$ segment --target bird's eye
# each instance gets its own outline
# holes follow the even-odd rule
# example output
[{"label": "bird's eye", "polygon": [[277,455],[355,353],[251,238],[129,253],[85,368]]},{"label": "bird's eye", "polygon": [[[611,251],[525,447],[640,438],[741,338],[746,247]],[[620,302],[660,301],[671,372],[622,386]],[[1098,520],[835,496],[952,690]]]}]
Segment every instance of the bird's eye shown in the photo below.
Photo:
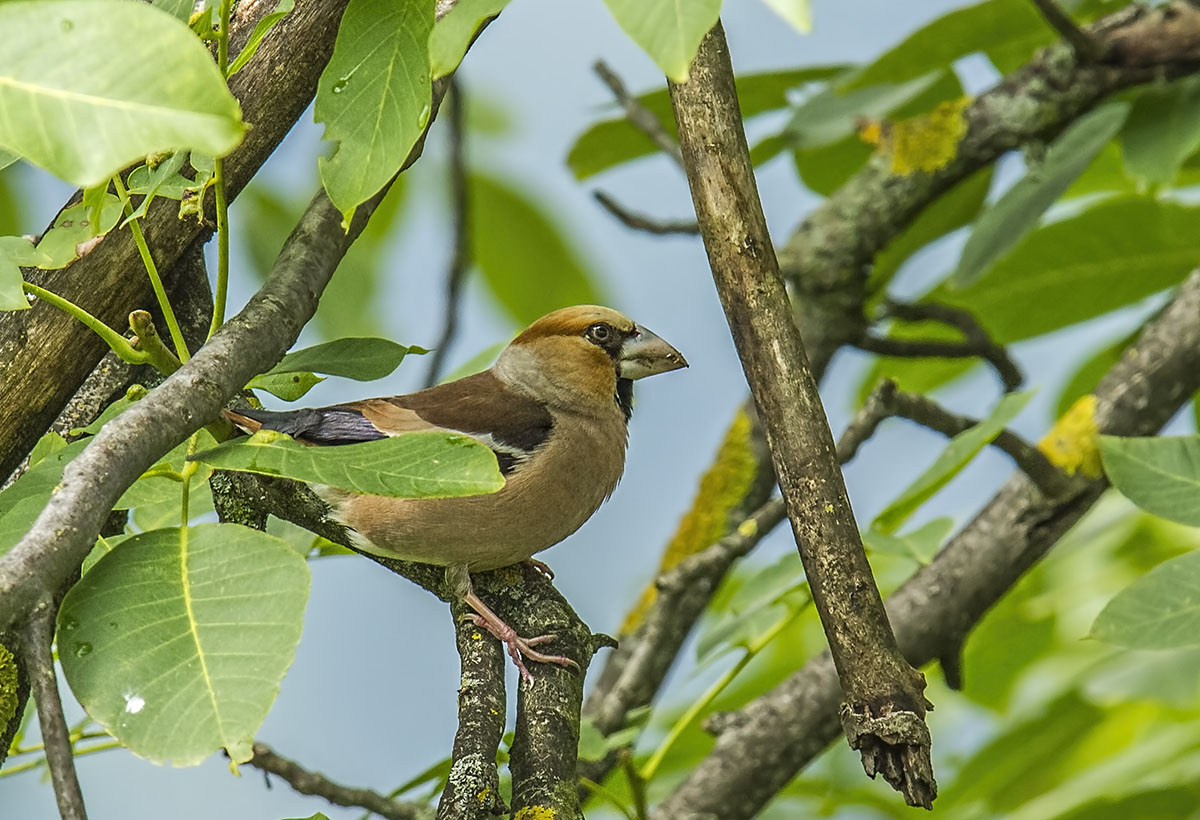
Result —
[{"label": "bird's eye", "polygon": [[613,329],[610,325],[603,323],[597,323],[588,328],[585,335],[591,342],[602,345],[610,340],[613,334]]}]

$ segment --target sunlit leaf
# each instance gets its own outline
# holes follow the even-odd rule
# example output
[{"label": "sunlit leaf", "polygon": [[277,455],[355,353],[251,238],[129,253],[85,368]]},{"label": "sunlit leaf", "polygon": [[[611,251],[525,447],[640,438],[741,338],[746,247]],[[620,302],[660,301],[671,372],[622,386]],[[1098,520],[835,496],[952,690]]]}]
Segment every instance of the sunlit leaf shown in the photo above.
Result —
[{"label": "sunlit leaf", "polygon": [[1015,418],[1033,396],[1033,391],[1006,394],[987,417],[972,427],[954,437],[930,466],[894,501],[885,508],[873,521],[871,527],[880,533],[890,536],[918,508],[956,475]]},{"label": "sunlit leaf", "polygon": [[252,389],[259,389],[268,392],[285,401],[295,401],[302,397],[313,387],[325,379],[310,372],[297,371],[274,374],[274,373],[261,374],[253,378],[245,387]]},{"label": "sunlit leaf", "polygon": [[862,536],[865,548],[870,552],[903,557],[922,565],[928,564],[937,553],[954,526],[953,518],[941,517],[930,521],[918,528],[902,535],[891,535],[870,529],[863,531]]},{"label": "sunlit leaf", "polygon": [[100,224],[92,223],[87,207],[82,203],[68,207],[58,214],[53,227],[42,236],[36,247],[42,256],[37,267],[49,269],[62,268],[78,257],[78,246],[92,237],[106,233],[116,225],[122,213],[122,208],[119,198],[105,193]]},{"label": "sunlit leaf", "polygon": [[0,236],[0,311],[28,309],[30,307],[22,287],[24,282],[20,267],[25,266],[42,266],[50,263],[50,257],[46,252],[35,247],[31,241],[25,237],[7,236]]},{"label": "sunlit leaf", "polygon": [[1191,526],[1200,526],[1200,436],[1131,437],[1100,436],[1099,442],[1104,469],[1109,479],[1118,490],[1141,508],[1161,517]]},{"label": "sunlit leaf", "polygon": [[603,303],[595,284],[598,280],[585,259],[566,238],[558,222],[542,204],[530,199],[527,194],[494,177],[476,173],[470,177],[470,194],[472,239],[476,262],[489,288],[504,308],[522,325],[527,325],[549,311],[570,305]]},{"label": "sunlit leaf", "polygon": [[1117,133],[1125,121],[1130,109],[1128,103],[1111,103],[1086,114],[1073,123],[1049,146],[1043,159],[980,216],[964,248],[954,279],[956,286],[971,284],[1025,237],[1044,213],[1068,188],[1099,152]]},{"label": "sunlit leaf", "polygon": [[7,552],[28,530],[49,499],[50,494],[61,481],[66,466],[86,447],[88,439],[70,443],[64,447],[49,448],[40,460],[12,484],[0,493],[0,554]]},{"label": "sunlit leaf", "polygon": [[1092,627],[1091,636],[1105,642],[1136,649],[1167,649],[1200,645],[1200,552],[1192,552],[1164,562],[1147,573],[1113,598],[1099,615]]},{"label": "sunlit leaf", "polygon": [[606,5],[626,34],[644,50],[667,76],[676,82],[686,82],[691,63],[705,34],[717,23],[723,0],[691,0],[684,2],[677,0],[605,0]]},{"label": "sunlit leaf", "polygon": [[272,705],[299,640],[310,581],[306,562],[278,538],[239,525],[226,523],[155,531],[131,537],[99,561],[65,597],[59,616],[59,654],[69,685],[90,716],[134,752],[154,762],[193,766],[223,747],[237,763],[250,759],[253,736]]},{"label": "sunlit leaf", "polygon": [[511,0],[459,0],[444,17],[435,23],[429,37],[429,55],[433,78],[437,79],[455,71],[463,58],[473,39],[483,23],[499,14]]},{"label": "sunlit leaf", "polygon": [[0,4],[0,30],[21,34],[8,37],[0,59],[0,144],[65,180],[84,187],[99,184],[125,165],[154,152],[172,149],[193,149],[223,156],[239,144],[243,129],[239,109],[207,50],[184,24],[151,5],[107,0],[83,3],[66,0],[17,1]]},{"label": "sunlit leaf", "polygon": [[440,432],[414,432],[375,441],[328,447],[306,446],[274,431],[262,431],[247,439],[233,439],[213,449],[197,453],[192,459],[217,468],[276,475],[361,493],[398,497],[442,497],[471,495],[494,492],[504,485],[493,452],[486,446],[467,436]]},{"label": "sunlit leaf", "polygon": [[399,169],[428,122],[431,111],[431,82],[428,58],[428,38],[433,25],[433,4],[422,0],[399,0],[381,7],[368,0],[351,0],[343,14],[333,54],[319,81],[314,111],[315,119],[325,125],[324,139],[338,144],[331,157],[319,159],[321,180],[332,202],[344,215],[377,193]]},{"label": "sunlit leaf", "polygon": [[392,373],[408,354],[423,354],[427,352],[423,347],[401,345],[388,339],[375,337],[346,337],[288,353],[267,373],[272,374],[296,373],[307,371],[364,381],[380,379]]},{"label": "sunlit leaf", "polygon": [[806,33],[810,32],[812,28],[811,7],[810,0],[764,0],[764,2],[784,20],[799,32]]}]

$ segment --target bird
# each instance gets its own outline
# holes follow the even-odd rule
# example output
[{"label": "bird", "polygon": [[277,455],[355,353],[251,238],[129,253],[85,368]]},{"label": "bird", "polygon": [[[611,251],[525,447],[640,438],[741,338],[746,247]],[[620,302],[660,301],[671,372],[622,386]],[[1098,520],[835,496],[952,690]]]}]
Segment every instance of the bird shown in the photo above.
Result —
[{"label": "bird", "polygon": [[357,494],[330,488],[315,488],[331,508],[331,517],[348,528],[355,546],[368,553],[446,567],[450,591],[472,609],[474,622],[504,644],[523,680],[533,681],[524,660],[578,667],[573,660],[537,650],[557,636],[522,637],[483,602],[471,587],[470,574],[527,562],[546,572],[549,568],[531,557],[574,534],[614,492],[624,470],[635,380],[688,367],[683,355],[659,336],[615,310],[592,304],[559,309],[539,318],[513,339],[488,370],[413,393],[285,412],[247,409],[226,412],[243,431],[275,430],[312,445],[337,446],[427,429],[464,433],[491,448],[506,484],[496,493],[452,498],[406,499]]}]

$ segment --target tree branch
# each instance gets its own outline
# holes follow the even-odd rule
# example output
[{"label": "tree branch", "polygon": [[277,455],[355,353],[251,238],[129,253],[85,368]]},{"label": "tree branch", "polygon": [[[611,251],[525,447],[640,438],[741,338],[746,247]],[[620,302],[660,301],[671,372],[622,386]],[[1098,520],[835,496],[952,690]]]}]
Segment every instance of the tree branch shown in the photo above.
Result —
[{"label": "tree branch", "polygon": [[778,266],[758,196],[737,100],[733,71],[720,22],[702,41],[687,83],[669,83],[687,174],[715,282],[753,395],[765,427],[775,469],[814,600],[831,647],[846,700],[841,716],[850,745],[860,751],[869,776],[881,772],[911,805],[930,807],[936,792],[929,755],[930,741],[925,722],[924,677],[906,663],[895,642],[862,543],[836,458],[833,441]]},{"label": "tree branch", "polygon": [[459,722],[452,754],[452,767],[438,806],[437,820],[480,820],[507,813],[500,791],[496,755],[504,730],[506,714],[505,678],[505,653],[501,643],[486,636],[472,621],[470,608],[460,601],[450,605],[456,628],[456,640],[462,667],[458,700]]},{"label": "tree branch", "polygon": [[390,820],[433,820],[434,812],[427,806],[393,800],[370,789],[351,787],[334,782],[322,774],[307,770],[297,763],[278,754],[266,744],[256,741],[252,746],[253,756],[247,764],[265,772],[280,777],[299,793],[323,798],[334,805],[349,807],[359,807]]},{"label": "tree branch", "polygon": [[1100,21],[1090,32],[1111,50],[1104,63],[1082,64],[1067,45],[1051,46],[970,104],[962,114],[966,128],[952,160],[936,171],[904,175],[893,173],[888,158],[877,156],[813,211],[779,250],[780,271],[796,292],[800,322],[814,373],[823,373],[831,356],[842,345],[853,345],[864,334],[868,276],[872,259],[930,203],[959,182],[1000,155],[1029,142],[1047,141],[1105,97],[1129,86],[1193,74],[1200,70],[1200,10],[1180,0],[1155,9],[1132,5]]},{"label": "tree branch", "polygon": [[[1081,481],[1077,493],[1048,500],[1018,471],[976,517],[888,600],[889,617],[906,658],[918,666],[952,653],[989,608],[1084,515],[1108,484],[1102,477]],[[827,651],[816,657],[780,685],[722,721],[723,730],[710,753],[657,809],[654,820],[713,817],[725,820],[749,820],[803,767],[837,737],[837,706],[841,696],[832,659]],[[1126,436],[1153,435],[1200,386],[1200,273],[1192,272],[1167,308],[1152,321],[1095,389],[1095,423],[1101,433]],[[1094,442],[1084,438],[1078,445],[1094,447]],[[760,750],[771,749],[769,759]]]},{"label": "tree branch", "polygon": [[457,333],[462,286],[471,263],[471,234],[469,192],[465,151],[464,106],[462,85],[452,81],[448,96],[448,139],[450,148],[449,167],[450,190],[452,199],[452,213],[453,245],[446,278],[446,310],[442,335],[432,351],[425,387],[436,385],[444,367],[446,355]]},{"label": "tree branch", "polygon": [[629,228],[646,232],[656,235],[670,235],[674,234],[699,235],[700,231],[699,226],[694,220],[657,220],[647,216],[633,212],[627,209],[606,193],[597,189],[593,194],[594,198],[609,212]]},{"label": "tree branch", "polygon": [[1104,58],[1104,45],[1075,24],[1068,14],[1053,0],[1031,0],[1050,26],[1059,33],[1075,52],[1077,59],[1080,63],[1096,62]]},{"label": "tree branch", "polygon": [[662,121],[627,90],[619,76],[602,60],[596,62],[593,67],[595,72],[610,90],[617,101],[622,107],[630,123],[649,138],[659,150],[673,160],[682,169],[683,161],[679,146]]},{"label": "tree branch", "polygon": [[51,647],[54,636],[56,607],[52,602],[55,596],[48,596],[37,604],[25,623],[21,643],[22,657],[36,705],[46,758],[60,814],[62,820],[86,820],[87,815],[75,768],[70,732],[63,713]]}]

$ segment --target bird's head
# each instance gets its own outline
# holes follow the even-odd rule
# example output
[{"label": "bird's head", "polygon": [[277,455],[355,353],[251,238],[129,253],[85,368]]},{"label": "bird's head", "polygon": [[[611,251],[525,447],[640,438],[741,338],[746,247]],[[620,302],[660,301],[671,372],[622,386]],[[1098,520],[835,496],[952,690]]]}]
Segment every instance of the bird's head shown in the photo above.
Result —
[{"label": "bird's head", "polygon": [[584,305],[560,309],[538,319],[519,335],[500,356],[494,368],[497,376],[517,389],[550,404],[581,409],[608,406],[614,395],[628,416],[632,380],[687,367],[687,362],[677,350],[661,338],[617,311],[601,306]]}]

